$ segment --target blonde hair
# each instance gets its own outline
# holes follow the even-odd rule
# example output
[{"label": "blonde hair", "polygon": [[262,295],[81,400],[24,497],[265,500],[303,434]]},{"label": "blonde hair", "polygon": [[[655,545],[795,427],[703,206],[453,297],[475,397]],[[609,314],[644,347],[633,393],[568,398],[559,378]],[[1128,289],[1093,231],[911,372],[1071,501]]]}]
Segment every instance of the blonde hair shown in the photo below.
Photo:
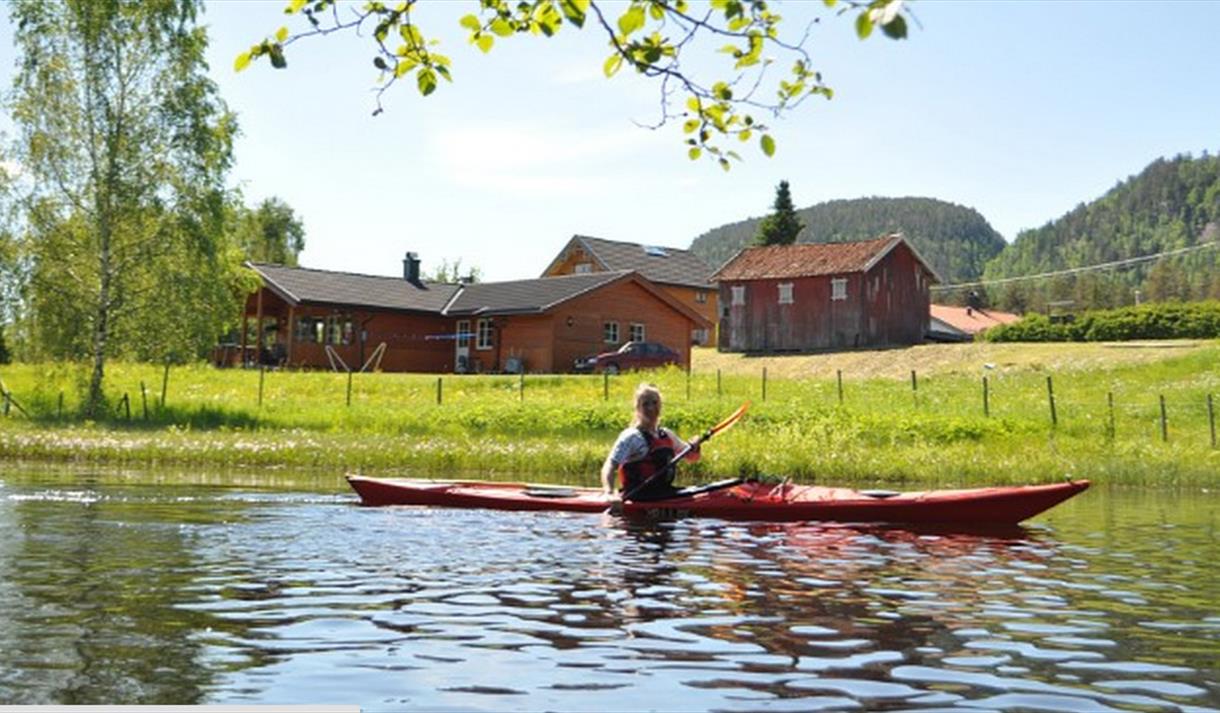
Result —
[{"label": "blonde hair", "polygon": [[631,425],[632,428],[637,428],[641,425],[640,416],[643,401],[646,397],[651,396],[656,397],[659,406],[661,402],[661,395],[658,387],[652,383],[643,382],[637,388],[634,395],[634,410]]}]

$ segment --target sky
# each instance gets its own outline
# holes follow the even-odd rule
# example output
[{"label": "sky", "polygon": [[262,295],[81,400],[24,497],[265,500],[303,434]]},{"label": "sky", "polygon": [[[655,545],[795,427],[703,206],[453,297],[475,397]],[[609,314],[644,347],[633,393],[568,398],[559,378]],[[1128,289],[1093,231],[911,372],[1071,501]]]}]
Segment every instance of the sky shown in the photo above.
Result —
[{"label": "sky", "polygon": [[[537,277],[574,233],[679,248],[718,225],[768,213],[777,182],[788,179],[796,206],[868,196],[928,196],[977,209],[1008,241],[1102,194],[1158,157],[1220,151],[1220,56],[1215,51],[1220,2],[916,2],[908,40],[856,39],[850,14],[839,17],[820,2],[771,2],[793,32],[817,17],[806,47],[836,97],[812,99],[771,125],[778,152],[769,159],[752,144],[741,146],[743,160],[726,173],[710,161],[688,161],[679,123],[649,130],[660,114],[658,87],[626,70],[607,80],[600,71],[609,52],[599,29],[566,27],[556,38],[522,36],[499,42],[486,56],[468,43],[456,20],[477,8],[476,0],[424,1],[415,16],[453,62],[453,80],[425,99],[406,81],[382,95],[383,113],[373,117],[377,79],[370,39],[347,35],[305,39],[287,47],[288,68],[274,71],[264,60],[237,74],[233,58],[284,24],[301,30],[303,18],[285,18],[282,0],[212,0],[206,6],[211,74],[241,127],[231,179],[251,204],[273,195],[288,201],[307,229],[302,266],[367,274],[400,275],[405,251],[419,253],[426,273],[443,260],[480,268],[486,281]],[[10,87],[15,55],[6,17],[0,23],[0,86]],[[719,61],[705,46],[700,61]]]}]

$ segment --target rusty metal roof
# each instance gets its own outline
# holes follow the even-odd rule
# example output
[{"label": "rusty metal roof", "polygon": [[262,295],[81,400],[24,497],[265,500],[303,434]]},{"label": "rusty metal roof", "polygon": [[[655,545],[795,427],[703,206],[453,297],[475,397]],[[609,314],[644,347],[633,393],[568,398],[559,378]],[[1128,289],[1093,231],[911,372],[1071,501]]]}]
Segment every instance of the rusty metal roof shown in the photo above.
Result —
[{"label": "rusty metal roof", "polygon": [[[905,243],[910,247],[901,234],[893,234],[874,239],[863,241],[827,243],[810,243],[744,248],[713,274],[713,279],[720,281],[822,276],[864,272],[898,244]],[[932,272],[931,268],[916,253],[916,257]]]}]

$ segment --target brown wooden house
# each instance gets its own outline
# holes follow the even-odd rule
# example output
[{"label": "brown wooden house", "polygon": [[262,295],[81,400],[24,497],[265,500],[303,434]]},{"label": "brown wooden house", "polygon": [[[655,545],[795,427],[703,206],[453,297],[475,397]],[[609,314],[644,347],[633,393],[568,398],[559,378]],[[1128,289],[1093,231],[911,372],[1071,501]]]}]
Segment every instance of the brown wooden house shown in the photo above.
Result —
[{"label": "brown wooden house", "polygon": [[941,280],[900,233],[866,241],[744,248],[712,275],[718,281],[722,308],[718,344],[721,351],[753,352],[806,351],[922,343],[929,327],[929,286]]},{"label": "brown wooden house", "polygon": [[[438,373],[495,371],[570,372],[577,358],[608,350],[631,340],[661,342],[675,351],[689,364],[692,329],[709,327],[708,321],[638,273],[618,271],[494,283],[450,284],[421,282],[418,258],[408,252],[403,278],[375,276],[250,263],[264,284],[248,298],[244,314],[253,327],[242,332],[252,336],[232,354],[246,354],[245,363],[258,361],[298,368],[378,368],[382,370]],[[217,360],[231,363],[240,361],[231,354]]]},{"label": "brown wooden house", "polygon": [[[718,317],[717,296],[714,284],[710,280],[712,267],[696,254],[684,249],[608,240],[586,236],[573,236],[544,271],[542,277],[617,271],[631,271],[638,272],[705,319],[714,326]],[[711,343],[713,334],[705,327],[696,327],[692,335],[693,343],[702,345]]]}]

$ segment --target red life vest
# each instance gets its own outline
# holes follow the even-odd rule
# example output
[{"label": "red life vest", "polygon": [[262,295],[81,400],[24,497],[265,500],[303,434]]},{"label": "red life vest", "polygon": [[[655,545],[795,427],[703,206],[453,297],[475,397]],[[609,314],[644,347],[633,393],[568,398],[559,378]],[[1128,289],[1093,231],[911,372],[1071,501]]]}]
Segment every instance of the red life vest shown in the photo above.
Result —
[{"label": "red life vest", "polygon": [[[620,489],[626,492],[638,487],[660,470],[664,470],[675,455],[675,443],[669,432],[661,428],[655,437],[642,427],[640,431],[648,445],[648,451],[639,459],[621,464],[618,471]],[[672,482],[674,475],[672,468],[667,475],[658,476],[657,480]]]}]

